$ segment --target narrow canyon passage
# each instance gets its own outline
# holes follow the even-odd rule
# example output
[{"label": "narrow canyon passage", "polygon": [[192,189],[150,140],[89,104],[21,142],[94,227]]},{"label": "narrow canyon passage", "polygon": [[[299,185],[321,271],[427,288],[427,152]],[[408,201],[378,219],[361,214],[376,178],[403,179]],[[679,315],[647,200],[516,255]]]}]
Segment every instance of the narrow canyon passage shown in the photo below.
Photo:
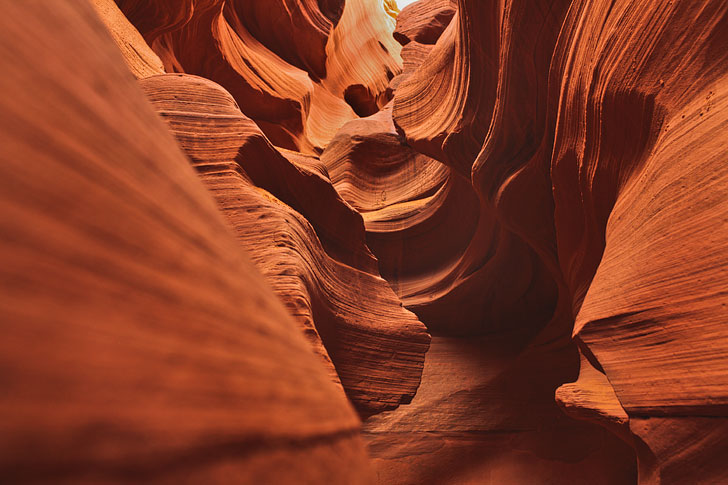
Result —
[{"label": "narrow canyon passage", "polygon": [[0,0],[0,333],[0,483],[189,483],[447,485],[668,485],[728,483],[728,269],[728,4],[721,0],[229,0]]}]

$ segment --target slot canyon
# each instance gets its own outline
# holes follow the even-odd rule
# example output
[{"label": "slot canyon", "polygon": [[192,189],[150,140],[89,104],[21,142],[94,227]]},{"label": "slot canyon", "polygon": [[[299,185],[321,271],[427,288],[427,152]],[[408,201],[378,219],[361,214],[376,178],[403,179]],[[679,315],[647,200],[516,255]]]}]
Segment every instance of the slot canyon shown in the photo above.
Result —
[{"label": "slot canyon", "polygon": [[722,0],[359,0],[0,0],[0,483],[119,483],[417,485],[728,485],[728,2]]}]

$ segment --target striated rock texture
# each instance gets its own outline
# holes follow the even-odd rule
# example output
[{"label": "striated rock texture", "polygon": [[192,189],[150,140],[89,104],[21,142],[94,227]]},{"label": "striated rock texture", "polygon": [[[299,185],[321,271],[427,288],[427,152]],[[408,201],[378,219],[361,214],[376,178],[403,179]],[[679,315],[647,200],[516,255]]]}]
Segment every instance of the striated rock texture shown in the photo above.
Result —
[{"label": "striated rock texture", "polygon": [[83,2],[6,2],[0,22],[0,109],[1,179],[0,202],[0,379],[0,478],[3,483],[203,482],[258,483],[367,483],[370,474],[355,412],[329,378],[287,312],[242,250],[210,197],[165,126],[154,113],[90,5]]},{"label": "striated rock texture", "polygon": [[[652,33],[635,37],[619,29],[607,40],[604,34],[585,39],[575,32],[568,54],[575,62],[565,65],[560,111],[576,113],[568,124],[561,118],[557,124],[552,167],[559,259],[571,296],[576,321],[573,336],[582,343],[592,365],[603,371],[630,420],[628,425],[636,443],[643,483],[718,483],[728,480],[728,469],[717,450],[726,445],[717,436],[726,425],[728,396],[728,340],[724,321],[727,314],[728,172],[724,163],[728,150],[726,107],[728,100],[728,4],[706,1],[654,6],[641,2],[620,2],[611,10],[584,3],[572,7],[584,25],[628,23],[638,32]],[[616,53],[609,44],[623,45]],[[685,445],[675,450],[675,440]]]},{"label": "striated rock texture", "polygon": [[129,69],[138,79],[165,73],[162,61],[147,44],[141,35],[119,9],[114,0],[91,0],[91,4],[96,10],[100,18],[104,23],[121,51]]},{"label": "striated rock texture", "polygon": [[394,20],[383,6],[381,0],[302,0],[275,0],[263,2],[256,0],[187,0],[183,2],[140,0],[116,0],[119,6],[163,61],[167,72],[180,72],[203,76],[220,84],[232,94],[244,114],[254,120],[276,146],[311,153],[320,152],[341,125],[361,113],[371,114],[391,99],[391,91],[387,91],[388,80],[400,71],[399,44],[393,39]]},{"label": "striated rock texture", "polygon": [[456,484],[718,484],[728,482],[725,454],[728,425],[728,337],[728,4],[723,0],[421,0],[399,11],[393,0],[81,0],[54,2],[0,0],[1,121],[0,262],[0,383],[0,482],[154,482]]},{"label": "striated rock texture", "polygon": [[[582,355],[578,381],[572,369],[559,377],[575,376],[555,394],[569,414],[601,423],[634,447],[639,463],[639,483],[722,483],[728,476],[719,448],[726,407],[728,340],[723,332],[727,304],[728,182],[723,162],[728,146],[723,105],[727,87],[728,6],[723,2],[578,1],[545,3],[512,1],[484,8],[478,2],[463,0],[452,22],[417,68],[400,82],[394,99],[393,120],[410,145],[469,178],[480,202],[478,226],[457,264],[449,277],[448,295],[420,303],[407,290],[411,275],[386,269],[400,295],[433,331],[452,333],[482,331],[502,333],[505,322],[516,328],[546,325],[530,346],[535,351],[572,331]],[[496,294],[491,306],[468,312],[473,324],[443,309],[473,304]],[[404,417],[410,408],[392,414]],[[419,395],[426,395],[427,378]],[[494,267],[499,270],[478,281]],[[478,289],[467,286],[477,279]]]},{"label": "striated rock texture", "polygon": [[[339,379],[350,398],[364,416],[411,401],[419,384],[424,356],[430,337],[415,316],[404,308],[384,280],[378,277],[375,260],[364,244],[364,228],[361,217],[340,198],[327,179],[305,164],[297,164],[295,155],[289,161],[273,147],[254,123],[240,112],[231,96],[219,86],[208,80],[187,75],[171,74],[144,79],[140,84],[154,106],[165,119],[235,231],[242,245],[303,329],[326,362],[332,362]],[[316,234],[321,233],[326,249]]]},{"label": "striated rock texture", "polygon": [[526,484],[531,483],[566,484],[626,484],[637,482],[633,451],[618,438],[595,424],[569,419],[553,403],[553,388],[570,375],[573,363],[562,345],[524,349],[516,335],[490,336],[459,338],[434,336],[426,361],[421,387],[411,404],[392,412],[378,415],[365,422],[364,428],[380,483]]},{"label": "striated rock texture", "polygon": [[453,0],[422,0],[409,5],[398,15],[396,28],[393,34],[394,38],[403,45],[413,42],[430,45],[435,43],[449,24],[456,11],[457,3]]}]

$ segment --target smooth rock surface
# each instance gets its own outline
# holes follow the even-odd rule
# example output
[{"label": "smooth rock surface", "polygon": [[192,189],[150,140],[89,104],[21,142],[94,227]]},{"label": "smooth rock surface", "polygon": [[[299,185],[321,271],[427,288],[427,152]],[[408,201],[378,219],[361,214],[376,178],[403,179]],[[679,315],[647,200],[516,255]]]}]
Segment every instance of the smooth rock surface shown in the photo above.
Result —
[{"label": "smooth rock surface", "polygon": [[[357,409],[365,416],[409,402],[418,387],[429,336],[415,316],[404,308],[386,283],[376,273],[376,263],[364,245],[362,219],[340,199],[325,179],[290,162],[273,147],[254,123],[239,111],[232,97],[218,85],[202,78],[173,74],[143,79],[141,85],[154,106],[165,119],[238,236],[240,242],[327,363],[332,362],[339,380]],[[349,219],[339,218],[337,229],[351,238],[339,252],[348,256],[339,261],[324,249],[313,226],[291,206],[303,206],[312,221],[328,216],[342,214]],[[315,213],[316,207],[306,203],[306,196],[324,197],[328,188],[327,212]]]},{"label": "smooth rock surface", "polygon": [[728,168],[728,4],[723,0],[503,0],[421,0],[399,11],[395,0],[99,0],[1,2],[0,67],[2,177],[0,195],[0,388],[0,481],[18,481],[453,484],[720,484],[728,482],[724,439],[728,406]]},{"label": "smooth rock surface", "polygon": [[4,338],[0,339],[0,482],[9,483],[235,482],[240,483],[367,483],[370,476],[356,413],[333,383],[290,316],[237,243],[214,202],[159,117],[153,111],[93,8],[85,2],[5,2],[0,20],[0,109],[6,116],[0,117],[0,195],[0,329]]}]

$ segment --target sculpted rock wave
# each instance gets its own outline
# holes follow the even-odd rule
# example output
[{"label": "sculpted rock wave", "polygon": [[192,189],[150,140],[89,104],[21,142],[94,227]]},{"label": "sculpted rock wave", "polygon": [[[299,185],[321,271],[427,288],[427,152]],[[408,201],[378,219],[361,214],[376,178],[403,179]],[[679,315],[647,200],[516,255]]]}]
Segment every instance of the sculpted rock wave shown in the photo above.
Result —
[{"label": "sculpted rock wave", "polygon": [[728,289],[728,5],[722,0],[503,0],[421,0],[399,11],[393,0],[90,0],[68,2],[0,2],[0,108],[1,184],[0,197],[0,382],[0,482],[91,482],[166,481],[279,483],[484,484],[714,484],[727,482],[728,338],[725,327]]},{"label": "sculpted rock wave", "polygon": [[312,482],[369,483],[371,477],[356,415],[340,389],[333,384],[289,314],[243,251],[212,199],[162,121],[155,114],[91,6],[83,2],[12,2],[4,2],[0,28],[0,109],[4,114],[0,119],[0,285],[0,375],[3,383],[0,398],[0,478],[5,483],[48,483],[211,482],[270,483]]},{"label": "sculpted rock wave", "polygon": [[339,0],[319,1],[278,0],[263,2],[252,0],[186,0],[182,2],[139,0],[117,0],[118,5],[163,61],[166,71],[199,75],[217,82],[232,94],[244,114],[254,120],[276,146],[311,153],[320,152],[343,123],[357,117],[357,112],[377,110],[392,97],[387,88],[389,80],[401,70],[400,46],[393,38],[394,21],[382,7],[381,0]]},{"label": "sculpted rock wave", "polygon": [[[723,2],[672,2],[668,5],[647,1],[509,2],[483,9],[476,1],[461,0],[456,16],[418,68],[400,83],[394,99],[394,121],[411,146],[470,177],[480,202],[479,230],[461,260],[478,262],[467,274],[472,279],[491,265],[501,265],[498,274],[508,274],[507,286],[524,300],[500,297],[496,307],[486,309],[476,321],[488,322],[525,307],[532,321],[548,324],[535,343],[571,332],[582,356],[579,379],[558,389],[556,399],[572,415],[600,422],[632,445],[639,460],[639,483],[720,483],[728,472],[712,448],[719,445],[725,417],[724,395],[728,387],[724,372],[727,340],[719,324],[726,303],[726,257],[728,181],[721,161],[727,151],[723,106],[726,83],[725,54],[727,9]],[[492,275],[476,289],[459,284],[472,298],[501,293],[504,279]],[[416,311],[431,329],[447,318]],[[670,443],[671,433],[686,441],[680,453]],[[713,419],[715,429],[707,432],[706,419]]]},{"label": "sculpted rock wave", "polygon": [[[240,112],[231,96],[223,89],[208,80],[187,75],[170,74],[143,79],[141,85],[154,106],[165,119],[238,236],[239,240],[326,362],[333,362],[334,371],[353,403],[364,416],[411,401],[419,384],[423,360],[430,339],[424,327],[411,312],[405,310],[385,281],[378,277],[375,260],[365,245],[362,219],[337,194],[326,179],[312,170],[287,159],[272,146],[254,123]],[[330,218],[334,216],[339,236],[349,236],[349,240],[334,240],[327,245],[335,250],[327,253],[316,232],[326,235],[333,229]],[[295,207],[308,215],[314,226]]]}]

